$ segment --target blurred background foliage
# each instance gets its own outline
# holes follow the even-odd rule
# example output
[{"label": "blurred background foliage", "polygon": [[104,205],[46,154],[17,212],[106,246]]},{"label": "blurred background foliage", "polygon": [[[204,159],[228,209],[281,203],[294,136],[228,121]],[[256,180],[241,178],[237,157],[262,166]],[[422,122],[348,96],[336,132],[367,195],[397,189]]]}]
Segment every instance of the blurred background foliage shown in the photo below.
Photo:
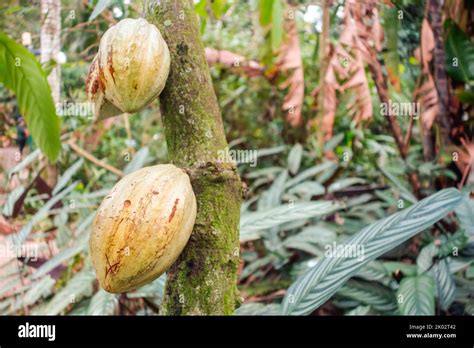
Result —
[{"label": "blurred background foliage", "polygon": [[[194,2],[228,140],[232,149],[258,151],[257,165],[237,163],[247,194],[241,214],[241,262],[239,286],[244,303],[235,314],[267,314],[364,315],[377,314],[472,315],[474,311],[474,202],[469,196],[474,184],[473,102],[474,66],[474,11],[469,0],[448,0],[437,10],[444,23],[440,29],[428,14],[436,0],[391,1],[201,0]],[[147,165],[167,162],[167,151],[157,101],[139,113],[93,123],[92,115],[68,115],[60,117],[62,146],[57,162],[52,166],[35,145],[42,140],[33,138],[20,112],[15,94],[0,86],[0,204],[0,244],[4,245],[0,265],[0,314],[97,314],[158,315],[166,276],[131,293],[113,295],[99,289],[88,255],[88,237],[96,210],[103,197],[121,176]],[[86,103],[85,78],[102,34],[119,19],[141,16],[142,3],[124,0],[75,1],[61,0],[61,92],[60,103]],[[287,289],[297,289],[308,270],[316,270],[329,246],[364,234],[363,228],[407,209],[404,219],[410,222],[418,208],[417,226],[407,226],[407,240],[351,273],[347,282],[322,289],[322,303],[307,294],[295,301],[310,305],[294,308]],[[30,53],[39,56],[41,24],[40,1],[6,0],[0,4],[0,30],[20,44],[23,32],[31,33]],[[420,103],[419,116],[396,117],[396,125],[381,113],[380,102]],[[437,39],[443,43],[445,79],[435,72],[437,52],[432,50]],[[37,251],[37,257],[12,256],[5,250],[10,244]],[[463,189],[462,203],[456,194],[444,191],[424,205],[421,200],[449,187]],[[447,94],[439,89],[440,81],[446,81]],[[432,34],[442,29],[441,37]],[[445,101],[444,114],[439,105]]]}]

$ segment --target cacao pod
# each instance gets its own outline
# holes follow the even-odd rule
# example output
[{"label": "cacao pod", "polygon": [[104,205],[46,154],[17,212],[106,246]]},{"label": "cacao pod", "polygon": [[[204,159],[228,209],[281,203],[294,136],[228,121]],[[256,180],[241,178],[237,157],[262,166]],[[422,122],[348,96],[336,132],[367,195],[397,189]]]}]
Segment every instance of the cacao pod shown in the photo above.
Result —
[{"label": "cacao pod", "polygon": [[139,111],[149,104],[160,94],[164,87],[169,73],[170,65],[170,53],[167,45],[158,29],[144,19],[125,19],[108,29],[101,39],[98,53],[92,64],[89,72],[87,88],[89,99],[94,102],[98,119],[102,119],[116,115],[123,112],[132,113]]},{"label": "cacao pod", "polygon": [[122,178],[104,199],[95,218],[89,244],[92,260],[100,285],[108,292],[117,293],[133,290],[157,278],[173,264],[186,245],[192,231],[196,216],[196,199],[191,186],[189,177],[184,171],[170,164],[145,167]]}]

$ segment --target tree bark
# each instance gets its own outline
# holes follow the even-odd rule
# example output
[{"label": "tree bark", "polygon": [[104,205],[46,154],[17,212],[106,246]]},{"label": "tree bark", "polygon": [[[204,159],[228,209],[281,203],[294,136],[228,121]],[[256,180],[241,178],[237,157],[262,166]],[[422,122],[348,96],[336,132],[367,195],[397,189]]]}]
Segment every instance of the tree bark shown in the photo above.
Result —
[{"label": "tree bark", "polygon": [[228,149],[220,112],[200,36],[198,19],[191,0],[150,0],[145,3],[145,18],[159,28],[170,50],[171,58],[170,74],[165,88],[160,97],[160,104],[170,160],[178,166],[186,169],[190,175],[198,206],[196,221],[190,240],[177,261],[168,272],[164,300],[162,306],[163,313],[169,315],[231,315],[240,299],[237,287],[237,270],[239,263],[239,227],[241,196],[241,184],[234,162],[225,160]]},{"label": "tree bark", "polygon": [[428,0],[427,5],[428,20],[429,20],[433,33],[435,44],[433,59],[434,59],[434,76],[439,102],[439,108],[438,121],[443,142],[443,146],[447,146],[451,144],[450,136],[451,128],[451,123],[449,115],[449,109],[448,105],[449,101],[449,94],[447,74],[445,68],[445,58],[442,19],[442,7],[439,0]]}]

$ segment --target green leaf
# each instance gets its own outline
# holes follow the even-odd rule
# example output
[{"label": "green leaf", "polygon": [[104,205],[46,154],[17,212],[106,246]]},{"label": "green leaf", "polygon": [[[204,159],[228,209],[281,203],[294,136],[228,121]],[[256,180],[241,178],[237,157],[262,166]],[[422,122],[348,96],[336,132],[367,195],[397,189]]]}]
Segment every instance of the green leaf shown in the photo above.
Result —
[{"label": "green leaf", "polygon": [[11,216],[13,213],[14,208],[15,204],[24,192],[24,190],[25,190],[23,186],[18,186],[8,194],[6,201],[4,204],[2,214],[5,216]]},{"label": "green leaf", "polygon": [[63,263],[73,258],[77,254],[86,250],[88,245],[87,241],[84,239],[75,243],[75,245],[62,251],[55,255],[50,259],[39,267],[33,274],[32,279],[38,279]]},{"label": "green leaf", "polygon": [[11,237],[16,245],[20,245],[27,237],[31,231],[34,225],[46,217],[49,211],[55,204],[61,200],[75,188],[78,182],[74,182],[74,183],[46,202],[46,204],[37,211],[35,215],[25,224],[17,234],[11,235]]},{"label": "green leaf", "polygon": [[55,161],[61,148],[60,137],[60,121],[56,113],[53,99],[51,94],[50,87],[38,61],[27,49],[10,38],[5,34],[0,32],[0,82],[15,93],[20,111],[24,117],[29,129],[36,144],[51,161]]},{"label": "green leaf", "polygon": [[458,99],[463,103],[474,105],[474,92],[469,90],[456,90],[455,93]]},{"label": "green leaf", "polygon": [[69,181],[77,172],[81,167],[84,161],[83,158],[81,158],[72,165],[62,174],[58,180],[58,181],[52,192],[52,195],[55,195],[63,189]]},{"label": "green leaf", "polygon": [[24,300],[25,304],[30,306],[37,302],[40,298],[49,296],[52,292],[55,282],[55,280],[49,276],[47,276],[34,283],[30,289],[25,293]]},{"label": "green leaf", "polygon": [[283,205],[263,211],[244,214],[241,219],[240,229],[241,241],[249,240],[259,238],[259,232],[288,222],[302,219],[306,219],[319,216],[323,216],[334,212],[342,207],[342,205],[338,203],[326,201],[321,201],[317,202],[313,202],[289,204]]},{"label": "green leaf", "polygon": [[127,298],[156,298],[163,299],[164,295],[166,280],[166,274],[161,275],[161,276],[150,283],[132,292],[127,293]]},{"label": "green leaf", "polygon": [[279,304],[273,304],[275,303],[270,304],[256,303],[246,303],[241,306],[235,311],[234,315],[270,315],[272,316],[281,314],[281,308]]},{"label": "green leaf", "polygon": [[273,0],[272,13],[272,24],[271,33],[272,51],[275,52],[279,49],[283,39],[283,33],[284,31],[283,26],[283,22],[284,18],[282,0]]},{"label": "green leaf", "polygon": [[401,272],[406,276],[415,276],[417,273],[417,267],[416,265],[399,262],[384,262],[383,265],[387,273],[387,275],[391,275],[393,273],[397,272]]},{"label": "green leaf", "polygon": [[113,294],[107,292],[102,289],[98,289],[100,290],[96,293],[95,293],[91,300],[86,314],[89,315],[113,315],[118,305],[118,300],[117,295]]},{"label": "green leaf", "polygon": [[8,171],[8,177],[11,178],[13,174],[17,173],[19,172],[30,164],[40,156],[41,152],[38,148],[36,150],[27,155],[22,161]]},{"label": "green leaf", "polygon": [[461,224],[461,227],[470,235],[474,236],[474,199],[471,199],[467,194],[463,202],[454,210]]},{"label": "green leaf", "polygon": [[367,182],[363,179],[359,178],[343,178],[329,185],[328,190],[329,193],[335,192],[339,191],[356,184],[363,184]]},{"label": "green leaf", "polygon": [[274,0],[260,0],[259,3],[259,15],[260,23],[263,27],[264,26],[268,25],[271,21],[272,17],[272,13],[273,5]]},{"label": "green leaf", "polygon": [[303,147],[302,145],[298,143],[293,146],[290,151],[288,157],[288,167],[291,174],[295,175],[299,170],[301,163],[303,152]]},{"label": "green leaf", "polygon": [[325,171],[334,170],[332,169],[337,168],[337,164],[336,164],[332,162],[328,161],[310,168],[305,170],[290,180],[288,180],[285,186],[287,188],[293,187],[297,184]]},{"label": "green leaf", "polygon": [[198,15],[203,18],[207,18],[208,14],[206,10],[207,2],[207,0],[200,0],[199,2],[195,4],[194,8]]},{"label": "green leaf", "polygon": [[258,209],[261,210],[270,208],[276,206],[280,205],[281,200],[281,196],[283,193],[288,176],[288,172],[284,169],[276,179],[268,190],[263,193],[261,198],[258,203]]},{"label": "green leaf", "polygon": [[400,311],[402,315],[435,315],[435,283],[430,273],[413,277],[407,277],[403,279],[397,292],[397,297]]},{"label": "green leaf", "polygon": [[447,310],[453,302],[455,298],[456,289],[456,285],[454,279],[449,270],[449,267],[447,259],[443,259],[436,263],[433,268],[433,271],[435,278],[436,283],[437,295],[440,306],[443,310]]},{"label": "green leaf", "polygon": [[399,59],[398,46],[398,37],[399,23],[398,14],[399,8],[392,8],[384,10],[384,29],[386,41],[386,45],[387,49],[384,57],[386,64],[387,71],[390,81],[396,90],[399,91],[400,89],[399,65],[400,63]]},{"label": "green leaf", "polygon": [[211,3],[211,7],[214,14],[217,19],[218,19],[224,14],[226,7],[226,0],[213,0]]},{"label": "green leaf", "polygon": [[446,61],[446,70],[454,79],[468,83],[474,81],[474,44],[470,41],[468,36],[463,32],[455,22],[451,20],[447,20],[445,24],[447,35],[445,43]]},{"label": "green leaf", "polygon": [[93,20],[98,16],[111,4],[111,0],[99,0],[96,5],[88,20],[89,22]]},{"label": "green leaf", "polygon": [[325,187],[318,182],[314,181],[305,181],[301,183],[296,185],[288,190],[288,193],[293,194],[300,195],[298,196],[304,197],[308,200],[313,196],[317,195],[321,195],[325,193],[326,191]]},{"label": "green leaf", "polygon": [[132,159],[126,166],[123,171],[125,176],[126,175],[135,171],[142,168],[147,162],[149,159],[149,148],[145,146],[145,147],[141,148],[137,153],[135,153]]},{"label": "green leaf", "polygon": [[337,292],[337,294],[357,301],[365,305],[369,305],[378,312],[387,312],[393,315],[397,310],[397,306],[396,299],[391,289],[376,282],[363,281],[351,279]]},{"label": "green leaf", "polygon": [[[351,277],[362,267],[371,261],[391,250],[415,235],[429,227],[442,218],[462,201],[464,195],[456,189],[452,188],[443,190],[419,202],[408,208],[372,224],[368,226],[344,243],[338,246],[343,247],[362,247],[363,255],[356,255],[345,257],[325,257],[319,262],[296,280],[288,290],[283,301],[284,314],[302,315],[310,313],[324,303]],[[359,256],[363,256],[362,261]]]},{"label": "green leaf", "polygon": [[370,315],[371,309],[371,307],[369,306],[359,306],[350,311],[345,314],[347,316],[361,316]]},{"label": "green leaf", "polygon": [[334,231],[324,228],[316,226],[311,226],[304,229],[300,232],[285,239],[283,246],[287,248],[302,250],[311,254],[318,256],[324,254],[324,247],[332,242],[336,241],[337,237],[336,233]]},{"label": "green leaf", "polygon": [[62,312],[70,305],[79,301],[83,296],[91,296],[93,291],[93,283],[95,280],[95,274],[88,266],[85,269],[74,275],[72,279],[68,281],[66,286],[59,291],[45,306],[40,308],[36,311],[32,311],[32,315],[56,315]]}]

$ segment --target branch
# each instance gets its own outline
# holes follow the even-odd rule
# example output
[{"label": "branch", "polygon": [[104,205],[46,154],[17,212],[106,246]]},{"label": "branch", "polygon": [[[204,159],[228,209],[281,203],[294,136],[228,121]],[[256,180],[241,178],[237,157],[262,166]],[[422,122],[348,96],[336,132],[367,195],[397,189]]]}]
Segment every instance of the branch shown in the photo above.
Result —
[{"label": "branch", "polygon": [[108,164],[103,161],[98,159],[88,152],[78,146],[74,141],[74,139],[73,139],[68,142],[69,146],[79,155],[87,159],[93,163],[115,174],[120,177],[124,175],[122,171]]}]

